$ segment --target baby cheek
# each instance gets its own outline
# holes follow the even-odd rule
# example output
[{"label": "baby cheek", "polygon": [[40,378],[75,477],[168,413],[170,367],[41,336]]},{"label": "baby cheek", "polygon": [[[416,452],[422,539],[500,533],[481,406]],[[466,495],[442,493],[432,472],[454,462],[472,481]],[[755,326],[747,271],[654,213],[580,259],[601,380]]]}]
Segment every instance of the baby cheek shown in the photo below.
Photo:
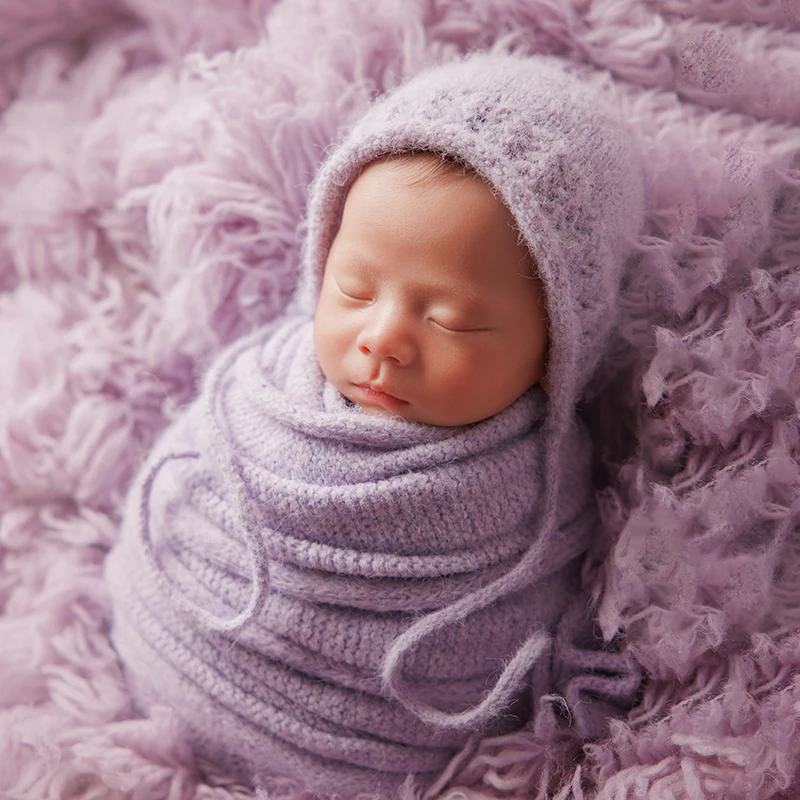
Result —
[{"label": "baby cheek", "polygon": [[357,339],[359,331],[358,321],[354,315],[337,308],[326,312],[319,316],[317,339],[317,347],[318,353],[323,353],[328,363],[329,371],[341,371],[345,361],[357,347]]},{"label": "baby cheek", "polygon": [[330,327],[331,337],[342,354],[357,347],[356,343],[361,328],[357,315],[346,311],[339,310],[333,317]]},{"label": "baby cheek", "polygon": [[324,372],[329,379],[338,359],[341,348],[340,340],[341,336],[340,328],[336,323],[335,316],[330,314],[325,308],[320,307],[317,312],[314,324],[314,336],[317,355]]},{"label": "baby cheek", "polygon": [[455,394],[465,391],[473,393],[477,390],[483,380],[491,375],[493,367],[493,352],[483,344],[477,345],[473,343],[462,342],[459,346],[453,346],[443,351],[439,355],[436,373],[444,394]]}]

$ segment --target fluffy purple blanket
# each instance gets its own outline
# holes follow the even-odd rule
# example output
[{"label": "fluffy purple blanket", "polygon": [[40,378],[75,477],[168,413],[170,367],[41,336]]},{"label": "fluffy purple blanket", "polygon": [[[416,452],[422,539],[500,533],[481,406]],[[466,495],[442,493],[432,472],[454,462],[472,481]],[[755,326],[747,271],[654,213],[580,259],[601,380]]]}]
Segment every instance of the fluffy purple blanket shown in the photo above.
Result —
[{"label": "fluffy purple blanket", "polygon": [[[0,796],[12,798],[243,800],[254,795],[207,771],[190,752],[167,708],[147,719],[134,719],[117,658],[108,641],[109,603],[101,566],[117,532],[125,489],[159,431],[196,394],[199,378],[222,346],[280,314],[295,284],[307,187],[326,148],[375,96],[431,63],[503,42],[523,52],[551,52],[585,65],[588,80],[614,83],[647,157],[647,237],[623,296],[623,321],[585,413],[596,440],[601,512],[613,545],[586,565],[594,580],[598,633],[641,664],[647,679],[638,705],[597,741],[584,742],[555,714],[534,729],[476,743],[438,784],[439,798],[790,798],[800,795],[800,366],[800,10],[794,0],[285,0],[274,5],[266,0],[0,0],[0,740]],[[570,704],[590,703],[593,695],[576,680]],[[283,782],[268,796],[300,799],[302,792]]]}]

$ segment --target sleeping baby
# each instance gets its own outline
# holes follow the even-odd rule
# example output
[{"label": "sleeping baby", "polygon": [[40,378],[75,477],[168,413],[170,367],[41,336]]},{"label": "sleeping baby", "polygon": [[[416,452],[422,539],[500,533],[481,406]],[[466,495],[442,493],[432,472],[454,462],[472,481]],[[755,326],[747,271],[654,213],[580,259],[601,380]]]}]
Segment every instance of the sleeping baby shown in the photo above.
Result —
[{"label": "sleeping baby", "polygon": [[643,187],[630,139],[612,113],[555,58],[481,54],[427,71],[375,103],[326,159],[311,189],[307,233],[297,291],[284,316],[235,343],[216,359],[197,398],[161,437],[129,492],[120,541],[106,562],[114,613],[112,636],[139,712],[163,703],[174,708],[196,753],[216,770],[257,787],[274,776],[290,776],[324,795],[391,797],[405,780],[426,788],[473,735],[498,735],[531,724],[541,697],[553,691],[552,634],[579,589],[580,558],[600,531],[592,492],[590,443],[575,408],[599,360],[611,327],[622,270],[642,221]]}]

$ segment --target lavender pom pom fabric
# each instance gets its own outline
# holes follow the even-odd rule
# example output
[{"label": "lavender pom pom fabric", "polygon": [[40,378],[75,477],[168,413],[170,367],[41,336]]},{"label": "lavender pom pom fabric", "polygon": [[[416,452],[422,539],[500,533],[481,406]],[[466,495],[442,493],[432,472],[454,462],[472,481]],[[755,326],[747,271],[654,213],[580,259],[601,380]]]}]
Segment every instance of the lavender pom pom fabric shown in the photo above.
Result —
[{"label": "lavender pom pom fabric", "polygon": [[[561,617],[580,636],[552,638],[559,690],[530,727],[471,742],[429,791],[436,798],[776,798],[800,795],[800,638],[798,634],[798,329],[800,245],[800,19],[794,4],[780,0],[598,0],[560,3],[514,0],[375,2],[297,0],[217,2],[0,0],[0,608],[0,795],[15,797],[236,799],[257,797],[228,770],[217,771],[187,740],[178,713],[162,704],[139,717],[110,638],[112,611],[104,557],[120,539],[123,502],[155,441],[199,394],[211,364],[234,342],[279,320],[298,285],[310,183],[328,154],[377,99],[430,66],[494,48],[555,57],[615,109],[633,135],[645,169],[645,223],[619,297],[619,316],[600,368],[586,390],[584,409],[594,447],[601,535],[583,566],[582,583],[591,592],[590,618]],[[645,677],[634,706],[586,740],[574,709],[597,710],[616,666],[608,657],[631,659]],[[219,622],[236,617],[251,597],[252,576],[247,574],[227,606],[210,609]],[[308,800],[301,783],[276,778],[257,795]],[[288,563],[269,574],[274,584],[302,592]],[[572,672],[573,651],[593,654],[593,667]],[[164,462],[162,476],[196,461]],[[410,800],[415,792],[401,785],[396,796]]]}]

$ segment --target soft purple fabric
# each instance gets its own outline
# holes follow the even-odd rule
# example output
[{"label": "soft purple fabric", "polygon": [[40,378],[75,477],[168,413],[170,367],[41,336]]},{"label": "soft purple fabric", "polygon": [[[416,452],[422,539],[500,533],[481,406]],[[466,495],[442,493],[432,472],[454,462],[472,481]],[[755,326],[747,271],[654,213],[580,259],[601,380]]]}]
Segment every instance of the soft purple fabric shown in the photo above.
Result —
[{"label": "soft purple fabric", "polygon": [[[618,104],[646,157],[646,238],[620,297],[621,321],[585,409],[597,455],[602,524],[614,546],[585,564],[602,636],[648,671],[641,701],[599,740],[584,743],[561,715],[540,717],[537,726],[473,744],[432,792],[436,797],[600,799],[626,797],[773,798],[800,794],[800,639],[797,634],[797,372],[800,110],[800,14],[786,0],[601,0],[555,3],[550,0],[408,0],[401,3],[344,0],[200,1],[0,2],[0,336],[0,793],[10,797],[236,799],[254,797],[192,754],[172,712],[162,705],[138,720],[109,639],[109,593],[102,578],[104,555],[117,539],[123,498],[159,431],[197,394],[199,377],[225,345],[279,316],[295,287],[308,185],[329,147],[376,97],[433,63],[504,41],[522,53],[556,53],[582,71],[594,90]],[[595,709],[607,665],[598,651],[594,673],[575,676],[564,695],[572,709]],[[269,797],[306,798],[296,784],[273,784]]]},{"label": "soft purple fabric", "polygon": [[[262,783],[265,776],[288,775],[318,791],[352,796],[361,790],[392,792],[410,775],[424,789],[475,733],[505,732],[528,722],[529,713],[514,712],[526,687],[533,705],[555,689],[550,673],[551,639],[563,612],[579,589],[574,562],[600,534],[592,493],[591,446],[575,414],[575,404],[599,360],[613,320],[621,275],[643,217],[643,176],[630,139],[607,108],[551,58],[477,55],[421,74],[374,106],[328,158],[311,190],[307,245],[297,294],[284,318],[235,344],[218,358],[196,403],[166,432],[133,485],[118,547],[108,558],[108,579],[115,606],[113,636],[141,710],[162,702],[178,709],[199,752],[249,782]],[[491,420],[459,428],[442,428],[366,415],[348,406],[322,373],[314,351],[312,325],[324,262],[349,184],[362,166],[381,155],[423,149],[456,156],[479,172],[509,206],[535,257],[548,301],[550,397],[536,386]],[[275,583],[279,569],[292,577]],[[561,622],[563,638],[575,632]]]},{"label": "soft purple fabric", "polygon": [[[446,728],[421,721],[383,693],[379,674],[384,653],[415,619],[470,595],[507,574],[529,545],[542,492],[531,481],[542,474],[542,425],[546,403],[540,391],[531,392],[494,420],[469,428],[439,428],[372,417],[349,409],[316,365],[309,321],[293,316],[237,343],[214,367],[197,403],[160,440],[130,498],[121,542],[108,559],[108,578],[115,603],[113,640],[122,657],[140,707],[169,703],[190,726],[189,738],[204,755],[246,782],[285,773],[316,789],[351,796],[361,789],[390,794],[412,772],[418,784],[429,783],[475,730],[501,732],[521,725],[503,702],[504,717]],[[571,559],[580,553],[597,519],[587,482],[588,442],[578,435],[565,447],[577,469],[560,485],[565,501],[559,532],[560,546],[540,568],[545,578],[416,646],[403,671],[413,697],[455,714],[477,704],[494,679],[498,654],[511,654],[531,635],[529,661],[549,658],[549,636],[577,584]],[[535,690],[537,699],[550,688],[546,662]],[[257,551],[247,546],[249,530],[258,531]]]}]

